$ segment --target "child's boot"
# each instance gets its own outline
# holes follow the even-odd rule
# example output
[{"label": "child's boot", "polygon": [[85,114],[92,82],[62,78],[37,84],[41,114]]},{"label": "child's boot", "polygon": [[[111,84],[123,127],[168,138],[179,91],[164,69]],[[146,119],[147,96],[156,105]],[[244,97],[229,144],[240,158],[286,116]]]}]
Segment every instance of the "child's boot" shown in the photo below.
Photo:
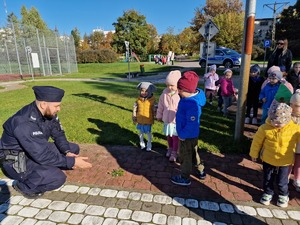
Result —
[{"label": "child's boot", "polygon": [[168,148],[166,155],[166,156],[168,159],[171,155],[172,149],[170,148]]},{"label": "child's boot", "polygon": [[145,146],[144,138],[144,134],[142,133],[139,134],[140,144],[140,148],[143,149],[147,146]]},{"label": "child's boot", "polygon": [[152,134],[150,133],[147,134],[148,139],[146,151],[151,151],[152,149]]}]

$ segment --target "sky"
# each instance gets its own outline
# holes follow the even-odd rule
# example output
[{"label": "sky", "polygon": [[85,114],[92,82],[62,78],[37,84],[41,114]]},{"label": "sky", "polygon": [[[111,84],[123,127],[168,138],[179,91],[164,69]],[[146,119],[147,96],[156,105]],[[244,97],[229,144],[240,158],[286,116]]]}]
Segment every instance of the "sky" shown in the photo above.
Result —
[{"label": "sky", "polygon": [[[168,28],[173,28],[175,33],[179,33],[185,28],[190,26],[190,22],[194,17],[196,8],[202,8],[206,2],[205,0],[121,0],[88,0],[84,1],[80,0],[0,0],[0,27],[6,26],[6,10],[8,14],[13,12],[20,20],[20,10],[23,5],[28,9],[35,7],[50,29],[57,27],[60,34],[65,34],[70,35],[72,29],[77,27],[82,37],[86,33],[87,35],[91,34],[93,29],[114,30],[113,23],[117,22],[118,17],[123,16],[124,11],[134,9],[146,17],[147,23],[152,24],[156,27],[158,34],[162,34],[167,33]],[[255,18],[273,18],[273,10],[263,5],[268,4],[272,4],[276,1],[268,0],[256,0],[256,13]],[[289,5],[294,5],[297,0],[291,0],[287,1],[277,1],[277,3],[284,2],[289,2]],[[245,6],[246,0],[242,0]],[[279,12],[284,8],[280,8],[277,12]],[[281,6],[277,4],[277,9]]]}]

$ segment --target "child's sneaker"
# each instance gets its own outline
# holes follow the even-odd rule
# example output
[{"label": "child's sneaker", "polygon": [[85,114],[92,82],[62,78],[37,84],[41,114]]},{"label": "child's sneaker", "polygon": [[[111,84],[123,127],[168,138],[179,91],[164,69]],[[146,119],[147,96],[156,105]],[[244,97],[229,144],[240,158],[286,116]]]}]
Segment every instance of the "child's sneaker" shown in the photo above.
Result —
[{"label": "child's sneaker", "polygon": [[171,177],[171,182],[178,185],[185,186],[189,186],[191,183],[190,179],[186,178],[184,178],[180,175],[176,175]]},{"label": "child's sneaker", "polygon": [[257,118],[253,118],[252,120],[252,124],[255,125],[259,124],[258,123]]},{"label": "child's sneaker", "polygon": [[169,160],[171,162],[176,162],[177,154],[176,152],[171,152],[171,154]]},{"label": "child's sneaker", "polygon": [[146,151],[151,151],[152,149],[152,144],[153,143],[149,142],[148,141]]},{"label": "child's sneaker", "polygon": [[203,171],[198,173],[198,177],[202,180],[204,180],[206,177],[206,173],[204,169]]},{"label": "child's sneaker", "polygon": [[166,152],[166,156],[168,159],[171,155],[172,149],[168,149],[167,154]]},{"label": "child's sneaker", "polygon": [[287,196],[279,195],[278,198],[277,202],[277,206],[284,208],[288,207],[289,197]]},{"label": "child's sneaker", "polygon": [[140,143],[140,148],[143,149],[146,147],[145,144],[144,140],[143,142],[142,140]]},{"label": "child's sneaker", "polygon": [[248,124],[250,123],[250,119],[251,118],[247,117],[245,118],[245,122],[243,123]]},{"label": "child's sneaker", "polygon": [[260,200],[260,204],[261,203],[264,205],[268,205],[266,206],[270,205],[270,203],[272,199],[273,196],[268,194],[264,193],[261,198]]},{"label": "child's sneaker", "polygon": [[300,192],[300,187],[298,182],[297,181],[293,181],[293,186],[294,186],[296,191],[299,192]]}]

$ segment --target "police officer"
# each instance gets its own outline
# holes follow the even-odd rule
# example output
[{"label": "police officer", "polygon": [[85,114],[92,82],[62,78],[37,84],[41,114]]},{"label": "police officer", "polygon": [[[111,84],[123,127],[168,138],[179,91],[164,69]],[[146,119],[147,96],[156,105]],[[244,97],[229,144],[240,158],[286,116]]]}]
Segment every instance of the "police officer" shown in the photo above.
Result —
[{"label": "police officer", "polygon": [[[50,86],[34,86],[33,88],[36,99],[35,101],[24,107],[6,121],[3,125],[3,133],[0,142],[0,153],[3,157],[2,169],[4,174],[8,177],[15,180],[13,188],[28,198],[37,198],[43,195],[44,192],[53,190],[58,188],[64,184],[66,180],[66,176],[62,169],[89,168],[93,166],[87,161],[87,157],[79,157],[79,145],[68,142],[57,115],[61,107],[61,101],[64,95],[64,90]],[[53,142],[48,141],[51,136]]]}]

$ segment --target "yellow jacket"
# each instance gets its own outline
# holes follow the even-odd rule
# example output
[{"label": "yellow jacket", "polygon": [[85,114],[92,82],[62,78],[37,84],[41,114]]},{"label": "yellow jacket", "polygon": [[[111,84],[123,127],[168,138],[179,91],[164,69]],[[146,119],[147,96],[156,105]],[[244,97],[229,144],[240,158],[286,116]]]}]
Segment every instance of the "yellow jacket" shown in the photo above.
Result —
[{"label": "yellow jacket", "polygon": [[254,158],[258,158],[260,156],[261,160],[271,165],[276,166],[285,166],[290,165],[294,163],[294,154],[297,142],[300,142],[300,126],[291,121],[281,129],[277,129],[272,126],[269,119],[267,119],[266,124],[260,126],[258,130],[254,136],[251,146],[249,155]]},{"label": "yellow jacket", "polygon": [[137,101],[136,102],[137,107],[136,109],[136,113],[137,123],[143,125],[151,125],[154,123],[154,119],[155,97],[153,96],[150,98],[146,99],[139,97]]}]

